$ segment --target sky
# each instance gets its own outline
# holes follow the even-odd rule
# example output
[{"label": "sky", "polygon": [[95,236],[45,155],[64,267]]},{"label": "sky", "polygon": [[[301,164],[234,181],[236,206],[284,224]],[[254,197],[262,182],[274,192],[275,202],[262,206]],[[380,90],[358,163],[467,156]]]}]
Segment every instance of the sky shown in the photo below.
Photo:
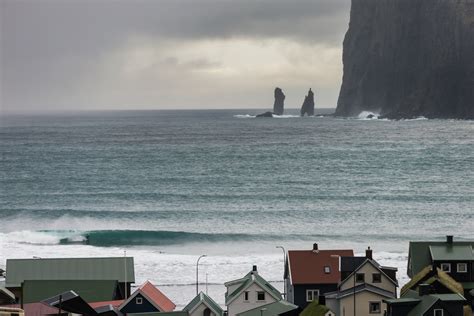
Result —
[{"label": "sky", "polygon": [[148,109],[206,109],[271,108],[273,104],[273,89],[280,86],[286,95],[285,108],[300,108],[310,86],[315,92],[316,107],[335,107],[342,79],[342,42],[348,26],[351,0],[0,0],[0,106],[3,113],[22,113],[54,111]]}]

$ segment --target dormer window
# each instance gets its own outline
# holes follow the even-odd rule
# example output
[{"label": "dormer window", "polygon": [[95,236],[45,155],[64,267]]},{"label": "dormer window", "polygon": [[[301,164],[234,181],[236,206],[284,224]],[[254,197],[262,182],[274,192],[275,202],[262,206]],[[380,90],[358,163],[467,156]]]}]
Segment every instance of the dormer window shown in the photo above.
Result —
[{"label": "dormer window", "polygon": [[444,272],[451,272],[451,264],[449,263],[441,263],[441,270]]},{"label": "dormer window", "polygon": [[330,266],[325,266],[324,269],[324,273],[329,274],[331,271]]},{"label": "dormer window", "polygon": [[467,273],[467,263],[458,263],[457,266],[457,272],[460,273]]}]

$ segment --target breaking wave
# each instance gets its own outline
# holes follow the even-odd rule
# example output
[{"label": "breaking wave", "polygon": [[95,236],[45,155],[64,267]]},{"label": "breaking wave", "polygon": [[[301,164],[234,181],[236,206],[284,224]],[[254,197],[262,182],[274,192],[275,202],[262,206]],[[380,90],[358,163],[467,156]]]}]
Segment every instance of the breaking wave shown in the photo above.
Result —
[{"label": "breaking wave", "polygon": [[[196,243],[243,242],[271,242],[284,239],[288,241],[341,240],[346,239],[347,236],[332,234],[256,234],[234,233],[206,233],[157,230],[159,231],[143,230],[97,230],[85,231],[63,230],[41,230],[37,231],[19,231],[0,234],[0,237],[6,241],[22,244],[39,245],[75,245],[80,244],[101,247],[126,246],[161,246]],[[374,240],[384,238],[395,240],[404,240],[403,236],[394,235],[386,236],[357,234],[353,239],[360,239],[364,240],[369,239]]]}]

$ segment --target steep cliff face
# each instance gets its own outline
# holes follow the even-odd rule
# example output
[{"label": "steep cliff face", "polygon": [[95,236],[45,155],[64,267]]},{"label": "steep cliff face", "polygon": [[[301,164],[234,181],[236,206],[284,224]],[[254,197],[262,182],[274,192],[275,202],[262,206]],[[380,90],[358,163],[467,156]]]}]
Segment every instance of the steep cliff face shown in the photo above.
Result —
[{"label": "steep cliff face", "polygon": [[345,116],[357,115],[362,111],[376,111],[385,116],[395,118],[407,118],[417,116],[444,118],[474,118],[474,0],[352,0],[349,29],[344,39],[343,50],[344,75],[337,106],[336,115]]},{"label": "steep cliff face", "polygon": [[308,92],[308,95],[306,96],[305,97],[303,104],[300,111],[301,116],[303,116],[306,114],[309,116],[313,116],[314,114],[314,105],[315,107],[314,98],[314,94],[310,88]]},{"label": "steep cliff face", "polygon": [[280,88],[276,87],[274,91],[274,97],[275,97],[273,109],[273,113],[278,115],[282,115],[284,111],[284,104],[285,96]]}]

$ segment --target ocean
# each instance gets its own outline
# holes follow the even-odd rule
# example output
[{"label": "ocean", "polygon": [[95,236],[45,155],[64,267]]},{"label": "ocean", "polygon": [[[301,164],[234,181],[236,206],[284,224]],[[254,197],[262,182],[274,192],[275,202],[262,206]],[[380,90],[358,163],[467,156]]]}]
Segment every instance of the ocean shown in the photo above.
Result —
[{"label": "ocean", "polygon": [[119,111],[64,114],[5,116],[0,117],[0,268],[5,268],[6,258],[110,256],[132,255],[135,259],[136,285],[150,279],[181,308],[195,296],[196,262],[199,255],[206,254],[199,264],[200,290],[207,291],[220,305],[224,303],[225,282],[241,277],[256,264],[261,275],[282,290],[283,254],[281,249],[311,249],[313,243],[318,243],[320,249],[351,248],[361,256],[369,245],[380,264],[398,267],[398,277],[401,285],[407,281],[406,269],[409,240],[443,240],[448,233],[460,240],[474,238],[474,121],[414,119],[397,121],[356,118],[345,119],[322,116],[300,118],[296,109],[290,109],[285,116],[277,118],[253,118],[260,110]]}]

